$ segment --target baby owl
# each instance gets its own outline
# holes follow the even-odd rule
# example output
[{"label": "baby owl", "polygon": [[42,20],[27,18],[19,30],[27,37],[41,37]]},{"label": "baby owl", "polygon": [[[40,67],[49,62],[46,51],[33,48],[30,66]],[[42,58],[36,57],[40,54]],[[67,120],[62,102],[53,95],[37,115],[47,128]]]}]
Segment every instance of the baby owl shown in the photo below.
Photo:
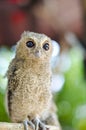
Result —
[{"label": "baby owl", "polygon": [[52,52],[52,48],[51,39],[45,35],[43,34],[36,33],[27,31],[28,32],[24,32],[21,36],[21,39],[18,41],[16,49],[16,53],[15,57],[10,64],[9,67],[7,74],[8,80],[7,94],[8,104],[8,110],[10,118],[12,122],[24,122],[25,130],[28,130],[28,128],[27,124],[31,125],[31,126],[37,130],[39,125],[45,130],[44,124],[40,121],[41,117],[42,117],[43,113],[49,109],[51,104],[52,96],[50,88],[51,84],[51,71],[50,60]]}]

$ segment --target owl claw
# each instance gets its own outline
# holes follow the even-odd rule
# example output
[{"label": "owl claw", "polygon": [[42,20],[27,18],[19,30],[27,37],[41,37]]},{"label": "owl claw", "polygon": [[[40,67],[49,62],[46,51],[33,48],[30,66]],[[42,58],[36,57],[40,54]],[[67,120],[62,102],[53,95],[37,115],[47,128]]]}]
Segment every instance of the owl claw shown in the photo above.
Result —
[{"label": "owl claw", "polygon": [[44,123],[42,123],[37,117],[34,121],[35,126],[35,130],[40,130],[38,129],[46,130],[47,130],[47,129]]},{"label": "owl claw", "polygon": [[40,124],[40,128],[42,128],[42,130],[47,130],[47,129],[44,123],[40,122],[39,126]]},{"label": "owl claw", "polygon": [[24,120],[23,122],[24,126],[24,130],[29,130],[28,125],[34,130],[35,130],[35,126],[34,125],[31,121],[27,120]]},{"label": "owl claw", "polygon": [[26,120],[23,121],[24,126],[24,130],[29,130],[28,125],[34,130],[47,130],[47,129],[44,123],[43,123],[37,118],[32,121]]}]

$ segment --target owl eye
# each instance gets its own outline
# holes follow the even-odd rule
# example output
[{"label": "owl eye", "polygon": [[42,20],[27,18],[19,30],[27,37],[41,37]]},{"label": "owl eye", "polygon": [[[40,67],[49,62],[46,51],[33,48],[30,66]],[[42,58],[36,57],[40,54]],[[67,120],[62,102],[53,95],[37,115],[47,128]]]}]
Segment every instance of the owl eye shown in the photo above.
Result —
[{"label": "owl eye", "polygon": [[26,43],[27,47],[31,48],[36,45],[34,43],[33,41],[27,41]]},{"label": "owl eye", "polygon": [[46,51],[49,50],[49,44],[47,43],[46,42],[43,46],[43,47]]}]

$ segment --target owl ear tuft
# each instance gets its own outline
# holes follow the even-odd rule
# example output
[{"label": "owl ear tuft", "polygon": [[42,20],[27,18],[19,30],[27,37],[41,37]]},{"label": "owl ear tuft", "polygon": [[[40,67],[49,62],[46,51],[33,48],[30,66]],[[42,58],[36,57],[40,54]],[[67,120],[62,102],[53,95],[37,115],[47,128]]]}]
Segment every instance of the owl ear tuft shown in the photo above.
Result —
[{"label": "owl ear tuft", "polygon": [[29,32],[30,31],[25,31],[21,34],[21,38],[22,37],[26,36]]},{"label": "owl ear tuft", "polygon": [[53,57],[57,56],[60,52],[60,47],[59,43],[54,40],[50,41],[52,42],[53,49],[52,53],[52,57]]}]

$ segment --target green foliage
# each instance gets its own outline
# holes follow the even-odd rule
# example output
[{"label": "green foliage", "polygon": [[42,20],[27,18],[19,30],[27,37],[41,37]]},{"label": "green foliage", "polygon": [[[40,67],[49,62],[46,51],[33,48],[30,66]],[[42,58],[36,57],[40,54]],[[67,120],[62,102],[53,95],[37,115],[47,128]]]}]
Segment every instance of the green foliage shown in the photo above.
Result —
[{"label": "green foliage", "polygon": [[62,90],[61,90],[59,94],[57,94],[55,98],[56,100],[57,105],[59,110],[58,111],[60,121],[64,129],[66,128],[66,130],[68,126],[74,129],[75,128],[77,130],[85,130],[86,128],[86,81],[84,79],[84,75],[83,71],[84,73],[82,58],[82,54],[81,52],[76,50],[77,49],[75,49],[71,51],[70,56],[72,63],[70,70],[65,73],[65,83]]},{"label": "green foliage", "polygon": [[8,116],[6,112],[5,103],[5,95],[7,83],[7,79],[5,77],[6,72],[10,61],[12,58],[14,54],[12,50],[8,48],[4,47],[0,48],[0,121],[7,121],[8,123],[9,119]]},{"label": "green foliage", "polygon": [[1,90],[0,94],[0,121],[7,121],[8,123],[9,119],[5,109],[5,105],[4,98],[4,94],[1,93],[2,91],[1,89],[0,92]]}]

